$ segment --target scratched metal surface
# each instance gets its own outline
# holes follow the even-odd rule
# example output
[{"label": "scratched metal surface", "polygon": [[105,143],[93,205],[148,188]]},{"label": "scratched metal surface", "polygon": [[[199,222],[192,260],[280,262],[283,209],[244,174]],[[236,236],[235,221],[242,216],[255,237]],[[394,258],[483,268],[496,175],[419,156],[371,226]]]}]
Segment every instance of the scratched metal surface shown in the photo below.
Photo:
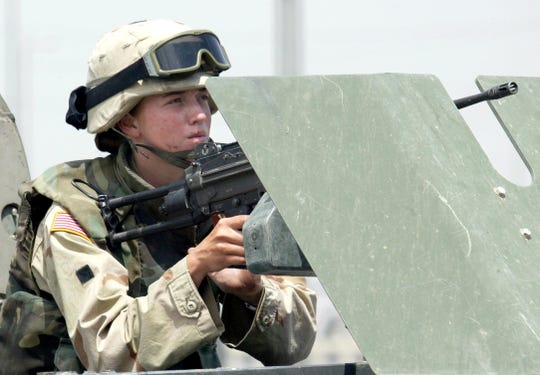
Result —
[{"label": "scratched metal surface", "polygon": [[[430,75],[381,74],[351,76],[259,77],[216,78],[209,81],[208,86],[226,121],[244,150],[372,368],[378,373],[452,374],[471,373],[535,373],[540,367],[540,289],[539,285],[540,253],[536,238],[526,239],[521,233],[523,228],[540,229],[537,184],[525,188],[512,185],[494,170],[439,80]],[[527,153],[536,158],[540,128],[530,123],[523,143],[528,145]],[[507,190],[503,199],[493,191],[500,186]],[[524,104],[523,117],[532,109]]]},{"label": "scratched metal surface", "polygon": [[534,172],[540,170],[540,158],[539,154],[540,138],[540,77],[508,76],[479,76],[476,81],[479,88],[483,91],[501,84],[505,82],[514,82],[518,84],[518,92],[513,96],[505,100],[492,101],[488,103],[527,166],[534,176]]},{"label": "scratched metal surface", "polygon": [[12,207],[18,207],[19,203],[19,198],[17,194],[18,185],[29,178],[29,171],[23,147],[15,124],[15,120],[7,105],[0,95],[0,169],[1,173],[0,182],[0,213],[1,217],[0,230],[0,293],[4,293],[7,281],[10,262],[15,249],[15,242],[12,236],[15,224],[12,214]]}]

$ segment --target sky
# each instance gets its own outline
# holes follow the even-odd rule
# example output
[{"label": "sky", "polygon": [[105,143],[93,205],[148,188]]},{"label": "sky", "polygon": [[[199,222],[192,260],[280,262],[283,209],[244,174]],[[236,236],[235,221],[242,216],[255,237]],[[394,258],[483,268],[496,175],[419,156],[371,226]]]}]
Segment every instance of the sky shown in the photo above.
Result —
[{"label": "sky", "polygon": [[[27,156],[31,176],[35,177],[49,166],[67,160],[89,158],[99,155],[91,135],[68,126],[64,120],[69,92],[86,82],[86,63],[97,40],[106,32],[119,25],[142,19],[173,18],[193,26],[213,30],[220,38],[233,65],[223,76],[264,76],[280,74],[278,59],[282,58],[278,22],[280,0],[195,0],[155,1],[125,0],[84,2],[76,0],[0,0],[0,93],[14,113]],[[422,0],[335,0],[329,1],[305,0],[296,2],[295,33],[287,37],[298,42],[293,53],[283,58],[295,60],[298,75],[369,74],[388,72],[436,75],[452,98],[458,98],[476,93],[475,78],[480,75],[513,76],[540,76],[540,2],[536,0],[464,0],[444,1]],[[460,111],[497,170],[505,177],[517,184],[530,183],[530,176],[486,104]],[[213,138],[218,141],[227,142],[234,140],[218,113],[214,119]]]},{"label": "sky", "polygon": [[[280,56],[276,30],[279,0],[182,1],[94,0],[91,7],[82,1],[2,0],[0,7],[3,30],[0,40],[0,92],[14,113],[27,154],[31,175],[35,176],[51,165],[69,159],[79,159],[97,155],[91,136],[68,126],[64,121],[68,95],[76,87],[85,83],[87,60],[97,40],[106,32],[119,25],[136,20],[155,18],[174,18],[196,27],[209,28],[218,34],[227,50],[233,66],[224,76],[277,75],[276,59]],[[309,1],[297,1],[296,30],[298,71],[301,75],[340,74],[368,74],[385,72],[431,74],[439,78],[453,99],[477,93],[474,81],[477,75],[540,76],[538,59],[540,52],[539,24],[540,2],[532,0],[468,0],[444,1],[353,0]],[[519,183],[523,167],[505,137],[485,104],[461,111],[496,167],[507,177]],[[226,142],[233,140],[219,114],[214,120],[214,139]]]}]

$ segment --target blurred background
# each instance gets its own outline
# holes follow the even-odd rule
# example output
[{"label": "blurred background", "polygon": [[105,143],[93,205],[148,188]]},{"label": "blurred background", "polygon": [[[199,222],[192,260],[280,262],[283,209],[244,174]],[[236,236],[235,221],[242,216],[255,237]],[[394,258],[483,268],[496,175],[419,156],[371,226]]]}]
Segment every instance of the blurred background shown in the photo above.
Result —
[{"label": "blurred background", "polygon": [[[69,92],[86,81],[86,62],[97,40],[106,32],[117,26],[142,19],[173,18],[193,26],[212,30],[219,36],[233,65],[223,76],[242,76],[401,73],[432,74],[439,78],[453,99],[477,93],[475,78],[479,75],[516,76],[540,76],[540,2],[535,0],[464,0],[444,1],[422,0],[334,0],[330,1],[284,0],[178,0],[174,1],[104,0],[83,1],[73,0],[0,0],[0,93],[14,113],[27,156],[31,176],[35,177],[49,166],[67,160],[89,158],[99,155],[91,136],[66,124],[64,120]],[[532,177],[486,103],[482,103],[460,111],[493,165],[505,178],[519,185],[529,185]],[[361,360],[361,352],[348,333],[338,314],[316,279],[309,278],[308,283],[319,292],[318,316],[319,332],[315,348],[305,364],[341,363]],[[252,367],[260,364],[246,356],[221,348],[224,367]],[[214,118],[212,137],[217,141],[230,142],[235,139],[218,113]],[[369,92],[358,92],[359,100]]]}]

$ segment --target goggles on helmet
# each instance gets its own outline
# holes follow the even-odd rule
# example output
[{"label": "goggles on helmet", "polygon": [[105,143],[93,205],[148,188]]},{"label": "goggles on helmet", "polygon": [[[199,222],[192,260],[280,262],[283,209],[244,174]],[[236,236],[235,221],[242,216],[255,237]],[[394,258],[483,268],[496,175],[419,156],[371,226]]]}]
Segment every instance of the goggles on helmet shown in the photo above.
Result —
[{"label": "goggles on helmet", "polygon": [[225,50],[216,35],[206,29],[177,35],[155,46],[135,62],[91,89],[81,86],[72,91],[69,100],[69,106],[65,121],[79,129],[86,128],[88,110],[130,86],[140,80],[151,77],[158,77],[162,78],[194,72],[200,69],[217,75],[231,66]]}]

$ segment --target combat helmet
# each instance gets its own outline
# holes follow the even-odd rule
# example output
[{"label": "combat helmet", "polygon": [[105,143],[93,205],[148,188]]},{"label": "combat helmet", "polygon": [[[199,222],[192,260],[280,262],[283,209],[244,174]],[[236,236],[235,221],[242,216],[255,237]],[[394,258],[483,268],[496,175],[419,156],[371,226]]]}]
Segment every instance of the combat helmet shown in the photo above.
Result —
[{"label": "combat helmet", "polygon": [[[88,62],[87,86],[80,86],[71,93],[65,121],[78,129],[87,129],[88,133],[98,134],[109,131],[127,113],[131,110],[146,96],[203,87],[208,77],[217,75],[231,66],[227,55],[217,36],[209,30],[196,29],[177,21],[160,19],[132,23],[118,28],[104,35],[97,44]],[[210,101],[212,113],[216,111],[216,105]]]}]

